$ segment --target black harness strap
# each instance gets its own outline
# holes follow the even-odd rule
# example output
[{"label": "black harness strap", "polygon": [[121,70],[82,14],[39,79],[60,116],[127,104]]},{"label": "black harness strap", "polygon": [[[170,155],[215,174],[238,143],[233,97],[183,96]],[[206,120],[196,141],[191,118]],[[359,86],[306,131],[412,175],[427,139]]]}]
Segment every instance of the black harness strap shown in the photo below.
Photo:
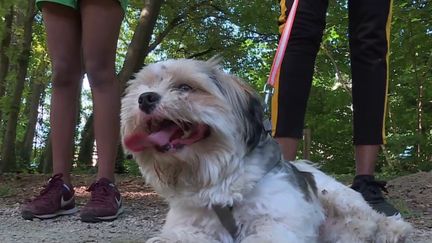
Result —
[{"label": "black harness strap", "polygon": [[234,218],[232,211],[232,209],[234,208],[225,206],[223,207],[219,205],[212,205],[212,207],[217,216],[221,223],[228,232],[229,232],[233,239],[236,239],[238,232],[239,232],[238,227]]},{"label": "black harness strap", "polygon": [[[224,227],[230,234],[234,240],[235,240],[240,232],[239,229],[232,212],[233,211],[233,207],[216,205],[212,205],[213,210],[216,214],[219,220]],[[279,165],[282,165],[282,159],[278,159],[273,161],[266,166],[266,168],[267,172],[265,173],[263,177]]]}]

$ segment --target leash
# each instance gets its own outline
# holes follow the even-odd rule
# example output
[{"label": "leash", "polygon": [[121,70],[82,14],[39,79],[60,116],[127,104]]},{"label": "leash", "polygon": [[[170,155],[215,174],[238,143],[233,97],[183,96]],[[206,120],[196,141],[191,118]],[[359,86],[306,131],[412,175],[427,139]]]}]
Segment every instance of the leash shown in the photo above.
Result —
[{"label": "leash", "polygon": [[272,66],[267,82],[264,86],[263,92],[264,94],[264,114],[269,118],[264,120],[264,127],[265,131],[270,133],[272,130],[272,126],[270,116],[271,118],[271,106],[270,102],[274,92],[274,86],[276,82],[276,78],[280,69],[286,49],[291,33],[294,22],[295,16],[297,11],[298,5],[299,0],[294,0],[292,5],[288,16],[283,29],[281,37],[279,41],[275,56],[273,60]]},{"label": "leash", "polygon": [[[265,132],[270,134],[272,130],[272,126],[270,118],[270,104],[272,96],[274,92],[274,85],[276,81],[276,78],[280,69],[285,52],[291,33],[292,28],[297,10],[299,0],[294,0],[292,5],[284,27],[272,65],[269,77],[263,91],[264,95],[264,113],[269,118],[265,118],[263,123]],[[219,220],[224,227],[230,234],[234,240],[235,240],[240,232],[241,227],[238,226],[236,222],[232,212],[234,206],[227,206],[213,205],[212,208],[216,214]],[[271,171],[276,167],[281,164],[281,159],[274,161],[268,166],[268,170],[267,174]]]}]

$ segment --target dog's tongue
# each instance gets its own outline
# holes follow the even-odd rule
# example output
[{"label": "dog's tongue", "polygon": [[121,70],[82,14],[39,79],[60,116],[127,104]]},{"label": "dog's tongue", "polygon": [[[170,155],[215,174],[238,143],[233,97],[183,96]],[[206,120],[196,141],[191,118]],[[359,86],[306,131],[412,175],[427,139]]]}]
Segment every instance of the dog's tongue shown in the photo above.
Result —
[{"label": "dog's tongue", "polygon": [[149,134],[142,132],[133,134],[125,138],[124,143],[127,148],[133,152],[138,152],[142,151],[146,148],[156,146],[163,146],[169,143],[171,138],[174,134],[180,130],[180,128],[174,124],[167,127],[157,132]]}]

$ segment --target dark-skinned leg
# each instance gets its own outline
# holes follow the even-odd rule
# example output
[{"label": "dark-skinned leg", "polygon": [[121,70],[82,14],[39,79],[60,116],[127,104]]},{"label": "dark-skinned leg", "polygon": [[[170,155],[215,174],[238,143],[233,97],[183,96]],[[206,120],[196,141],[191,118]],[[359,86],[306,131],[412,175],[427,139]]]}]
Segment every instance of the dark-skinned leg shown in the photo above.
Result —
[{"label": "dark-skinned leg", "polygon": [[79,12],[70,7],[48,2],[43,2],[42,8],[44,23],[46,28],[48,49],[51,58],[52,66],[52,85],[51,108],[50,118],[53,160],[53,175],[42,192],[31,200],[23,205],[21,213],[24,219],[31,219],[35,218],[45,219],[77,212],[74,199],[74,191],[70,181],[70,174],[72,158],[73,137],[76,120],[78,96],[81,77],[81,36],[80,17]]},{"label": "dark-skinned leg", "polygon": [[[311,86],[316,56],[321,42],[323,31],[325,27],[325,19],[328,2],[327,0],[311,1],[308,0],[299,2],[291,34],[280,69],[279,77],[275,86],[275,92],[272,101],[272,111],[273,135],[280,145],[284,158],[291,161],[296,159],[296,156],[299,142],[302,138],[306,108]],[[293,0],[281,0],[282,17],[286,18],[291,10]]]},{"label": "dark-skinned leg", "polygon": [[279,144],[280,145],[282,154],[284,159],[290,161],[294,161],[296,158],[299,141],[300,140],[296,138],[284,137],[277,137],[276,140]]},{"label": "dark-skinned leg", "polygon": [[85,67],[89,80],[93,96],[94,120],[95,133],[98,155],[98,170],[97,181],[90,186],[91,198],[81,211],[81,220],[85,222],[94,222],[115,220],[123,211],[121,195],[113,183],[115,179],[114,173],[117,150],[119,142],[120,104],[120,86],[115,71],[115,62],[117,42],[120,28],[124,13],[118,1],[114,0],[80,0],[80,9],[82,18],[83,50]]},{"label": "dark-skinned leg", "polygon": [[53,174],[63,173],[63,179],[65,183],[70,184],[70,173],[72,158],[73,140],[75,125],[76,127],[77,101],[82,73],[81,54],[81,25],[79,12],[69,7],[53,3],[47,2],[43,6],[43,16],[46,29],[48,49],[52,64],[52,91],[50,121],[51,125],[51,133],[53,157]]},{"label": "dark-skinned leg", "polygon": [[380,145],[385,143],[385,122],[388,82],[389,44],[391,16],[391,0],[366,0],[362,1],[348,0],[349,20],[349,35],[351,60],[353,104],[354,114],[353,118],[356,171],[356,176],[353,181],[352,188],[360,192],[366,201],[377,211],[389,216],[400,213],[385,199],[381,191],[386,191],[385,182],[376,181],[374,177],[375,167],[378,156]]},{"label": "dark-skinned leg", "polygon": [[95,136],[98,154],[98,178],[107,178],[114,182],[114,175],[115,161],[119,139],[120,86],[115,71],[115,62],[117,43],[120,27],[123,17],[123,12],[118,1],[112,0],[81,0],[81,10],[83,26],[83,49],[85,65],[93,95]]},{"label": "dark-skinned leg", "polygon": [[356,171],[356,175],[374,175],[375,170],[375,166],[379,151],[380,147],[380,145],[356,145],[355,148],[355,155]]}]

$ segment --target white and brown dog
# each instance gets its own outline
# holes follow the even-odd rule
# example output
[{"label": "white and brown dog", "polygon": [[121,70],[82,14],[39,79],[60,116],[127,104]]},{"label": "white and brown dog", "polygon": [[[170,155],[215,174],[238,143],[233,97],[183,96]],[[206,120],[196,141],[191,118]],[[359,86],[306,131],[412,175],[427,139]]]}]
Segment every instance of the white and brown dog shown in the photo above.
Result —
[{"label": "white and brown dog", "polygon": [[306,161],[285,162],[282,158],[278,145],[263,128],[263,112],[259,96],[246,84],[239,79],[222,71],[216,59],[205,61],[181,59],[152,64],[142,69],[129,84],[122,102],[121,120],[123,145],[135,158],[146,181],[163,197],[168,201],[170,209],[160,236],[152,238],[147,242],[182,242],[186,243],[219,242],[273,242],[277,243],[286,242],[294,243],[333,242],[349,243],[360,242],[403,242],[412,227],[399,217],[387,217],[374,211],[357,192],[331,178]]}]

